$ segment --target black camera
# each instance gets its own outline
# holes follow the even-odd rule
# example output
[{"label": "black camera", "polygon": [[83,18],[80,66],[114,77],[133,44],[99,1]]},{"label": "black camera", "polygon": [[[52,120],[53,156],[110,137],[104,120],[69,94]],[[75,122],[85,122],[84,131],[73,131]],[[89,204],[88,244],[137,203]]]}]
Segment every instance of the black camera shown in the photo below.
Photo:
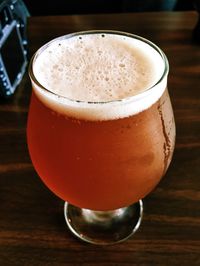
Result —
[{"label": "black camera", "polygon": [[5,0],[0,2],[0,97],[8,98],[10,96],[15,92],[16,88],[20,82],[25,72],[27,64],[27,40],[26,31],[27,17],[30,15],[22,0]]}]

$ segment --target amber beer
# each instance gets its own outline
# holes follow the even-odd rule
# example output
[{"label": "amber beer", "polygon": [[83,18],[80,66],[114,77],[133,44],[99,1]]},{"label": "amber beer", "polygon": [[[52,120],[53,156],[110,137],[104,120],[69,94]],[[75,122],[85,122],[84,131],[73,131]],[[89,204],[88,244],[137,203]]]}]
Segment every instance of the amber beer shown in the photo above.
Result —
[{"label": "amber beer", "polygon": [[154,188],[166,171],[170,162],[174,147],[175,129],[172,109],[167,89],[167,61],[162,52],[154,45],[147,41],[137,37],[111,34],[105,32],[105,34],[83,34],[67,36],[54,40],[40,49],[33,58],[30,71],[33,88],[29,113],[27,133],[28,139],[28,145],[32,161],[38,174],[50,190],[62,199],[76,206],[94,210],[111,210],[129,205],[144,197]]}]

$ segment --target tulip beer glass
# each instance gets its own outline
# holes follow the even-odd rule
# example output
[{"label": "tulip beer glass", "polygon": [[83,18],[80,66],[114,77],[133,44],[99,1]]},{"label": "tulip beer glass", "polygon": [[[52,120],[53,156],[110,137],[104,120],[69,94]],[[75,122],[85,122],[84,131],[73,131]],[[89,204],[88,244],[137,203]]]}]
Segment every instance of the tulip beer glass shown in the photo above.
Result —
[{"label": "tulip beer glass", "polygon": [[141,199],[153,190],[165,173],[170,163],[173,153],[175,138],[175,126],[172,108],[167,88],[168,62],[163,52],[153,43],[141,37],[127,33],[112,31],[87,31],[67,35],[57,38],[46,44],[37,51],[30,62],[29,73],[33,87],[28,118],[27,135],[28,146],[33,165],[46,186],[65,202],[64,207],[64,213],[67,224],[71,231],[78,237],[87,242],[101,245],[120,242],[131,236],[139,227],[142,217],[143,207]]}]

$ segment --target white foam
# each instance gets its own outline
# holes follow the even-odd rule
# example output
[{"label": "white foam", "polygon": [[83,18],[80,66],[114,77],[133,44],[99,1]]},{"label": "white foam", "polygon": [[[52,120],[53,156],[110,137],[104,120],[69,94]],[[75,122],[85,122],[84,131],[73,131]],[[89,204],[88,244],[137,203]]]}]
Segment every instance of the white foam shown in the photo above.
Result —
[{"label": "white foam", "polygon": [[[36,83],[32,80],[34,90],[40,99],[44,103],[54,110],[66,115],[81,119],[96,120],[105,120],[126,117],[139,112],[148,108],[160,98],[166,88],[167,76],[153,88],[148,90],[158,82],[164,73],[165,63],[160,54],[148,44],[136,38],[116,34],[100,33],[94,34],[81,34],[70,38],[65,36],[54,40],[43,47],[36,53],[33,62],[33,74],[37,79]],[[39,84],[40,84],[48,90],[41,89]],[[104,102],[102,105],[98,102]]]}]

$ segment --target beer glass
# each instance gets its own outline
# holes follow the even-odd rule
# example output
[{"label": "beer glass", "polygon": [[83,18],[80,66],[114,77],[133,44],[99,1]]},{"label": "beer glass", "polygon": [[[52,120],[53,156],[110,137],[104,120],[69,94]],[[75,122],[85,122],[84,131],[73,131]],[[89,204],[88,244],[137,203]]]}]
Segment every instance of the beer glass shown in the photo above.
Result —
[{"label": "beer glass", "polygon": [[[169,67],[166,56],[155,44],[141,37],[127,33],[115,31],[86,31],[67,35],[57,38],[46,44],[37,51],[31,60],[29,68],[29,73],[33,89],[28,117],[27,132],[27,139],[30,156],[36,171],[46,186],[65,202],[64,207],[64,217],[69,228],[75,236],[84,241],[95,244],[102,245],[117,243],[125,240],[135,233],[139,227],[142,219],[143,209],[142,199],[153,190],[165,173],[170,163],[173,153],[175,138],[175,126],[172,108],[167,88],[167,79]],[[116,99],[112,99],[102,101],[74,99],[62,95],[59,91],[52,91],[41,83],[38,77],[40,71],[34,71],[39,57],[53,45],[56,44],[53,49],[48,51],[49,55],[64,41],[75,38],[81,43],[76,45],[79,50],[82,42],[91,35],[109,39],[120,37],[124,41],[137,43],[137,48],[148,55],[150,51],[153,55],[151,63],[159,73],[151,86],[141,92],[125,97],[121,96]],[[91,71],[88,66],[84,75],[88,75],[88,71],[95,75],[97,60]],[[77,74],[73,80],[70,75],[72,88],[78,78]],[[49,63],[43,66],[44,73],[49,71]],[[59,87],[59,73],[53,87]],[[52,70],[51,76],[59,68],[58,63]],[[81,62],[76,67],[80,72]],[[77,47],[72,45],[70,52]],[[113,45],[113,49],[117,49],[118,45]],[[131,73],[131,69],[126,69],[127,73]],[[88,84],[94,82],[92,77]],[[83,63],[87,59],[83,56]],[[85,85],[80,84],[80,89]],[[94,45],[93,50],[98,49]],[[114,65],[116,59],[112,59]],[[145,76],[145,65],[143,71]],[[121,64],[121,68],[126,67]]]}]

